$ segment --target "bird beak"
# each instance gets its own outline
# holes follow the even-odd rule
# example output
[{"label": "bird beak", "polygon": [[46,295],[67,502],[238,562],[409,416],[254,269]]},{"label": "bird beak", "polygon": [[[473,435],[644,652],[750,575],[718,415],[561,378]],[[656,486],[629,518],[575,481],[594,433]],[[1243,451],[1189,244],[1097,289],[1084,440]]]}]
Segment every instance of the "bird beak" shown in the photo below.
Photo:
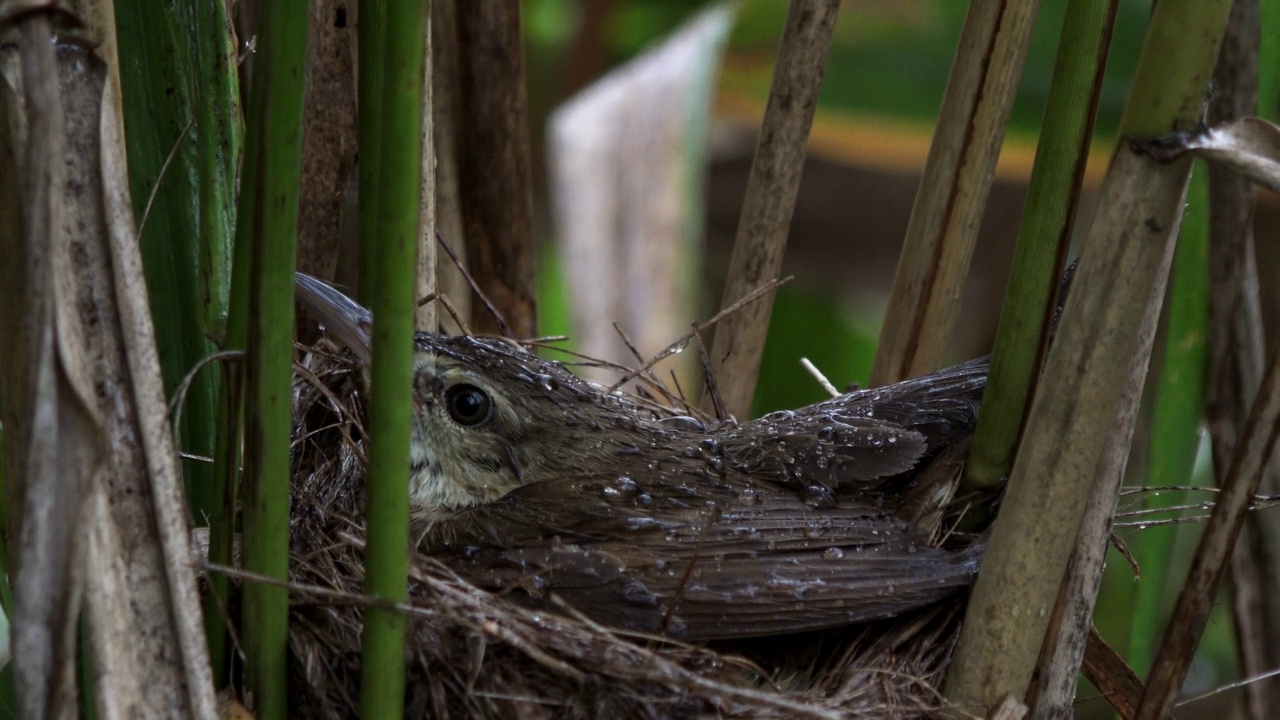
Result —
[{"label": "bird beak", "polygon": [[371,357],[372,313],[328,283],[302,273],[296,273],[296,294],[298,299],[319,322],[330,336],[350,348],[368,367]]}]

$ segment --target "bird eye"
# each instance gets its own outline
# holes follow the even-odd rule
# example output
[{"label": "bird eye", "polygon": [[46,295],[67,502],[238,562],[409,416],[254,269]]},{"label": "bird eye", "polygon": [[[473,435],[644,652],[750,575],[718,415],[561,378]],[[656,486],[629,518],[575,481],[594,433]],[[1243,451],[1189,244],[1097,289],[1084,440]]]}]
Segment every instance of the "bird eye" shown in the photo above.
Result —
[{"label": "bird eye", "polygon": [[475,386],[467,384],[460,384],[449,388],[446,392],[445,401],[446,409],[453,420],[464,426],[477,426],[487,422],[492,413],[492,402],[488,394]]}]

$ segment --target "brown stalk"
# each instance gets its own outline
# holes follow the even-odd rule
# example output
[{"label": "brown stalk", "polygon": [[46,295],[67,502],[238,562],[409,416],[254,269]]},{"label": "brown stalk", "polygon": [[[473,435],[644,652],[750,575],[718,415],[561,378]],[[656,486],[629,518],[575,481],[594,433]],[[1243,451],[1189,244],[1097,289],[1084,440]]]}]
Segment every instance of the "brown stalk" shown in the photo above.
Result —
[{"label": "brown stalk", "polygon": [[[422,144],[420,160],[420,175],[417,267],[416,278],[417,297],[425,297],[435,294],[438,288],[437,231],[437,197],[434,119],[434,89],[435,85],[432,41],[433,37],[432,26],[433,13],[429,12],[426,21],[426,34],[424,40],[424,50],[422,87]],[[415,313],[415,329],[435,332],[439,330],[438,311],[435,303],[419,303]]]},{"label": "brown stalk", "polygon": [[959,303],[960,289],[967,273],[1012,104],[1021,74],[1032,25],[1040,3],[1036,0],[977,0],[971,2],[945,93],[934,138],[910,220],[869,383],[874,387],[921,375],[942,367]]},{"label": "brown stalk", "polygon": [[1141,680],[1125,662],[1123,658],[1103,640],[1095,628],[1091,627],[1088,632],[1084,661],[1081,671],[1103,696],[1111,707],[1122,720],[1132,720],[1135,714],[1144,690]]},{"label": "brown stalk", "polygon": [[1146,720],[1167,717],[1184,679],[1201,632],[1207,619],[1218,583],[1227,565],[1228,557],[1243,526],[1250,503],[1280,437],[1280,344],[1277,344],[1235,451],[1217,502],[1205,528],[1163,642],[1156,656],[1137,719]]},{"label": "brown stalk", "polygon": [[1160,304],[1152,298],[1139,333],[1139,342],[1108,441],[1099,462],[1065,581],[1050,622],[1034,682],[1028,698],[1033,718],[1073,718],[1078,676],[1090,644],[1093,614],[1102,580],[1105,556],[1109,547],[1115,509],[1120,493],[1160,312]]},{"label": "brown stalk", "polygon": [[480,333],[502,333],[519,339],[535,335],[534,258],[532,215],[531,154],[519,2],[463,2],[456,5],[460,79],[457,124],[459,191],[469,264],[481,290],[488,296],[511,325],[506,331],[490,315],[474,314],[472,326]]},{"label": "brown stalk", "polygon": [[[304,99],[298,230],[298,270],[316,277],[333,278],[339,266],[344,215],[355,215],[355,207],[347,201],[356,164],[356,4],[341,0],[319,0],[310,4],[308,14],[309,46],[305,71],[308,90]],[[344,283],[356,279],[353,275],[342,279]],[[351,238],[353,249],[356,238],[353,232]],[[247,85],[242,97],[248,98]]]},{"label": "brown stalk", "polygon": [[[755,154],[721,304],[728,307],[762,283],[779,277],[806,152],[806,145],[813,118],[839,2],[835,0],[792,0],[785,26],[766,110]],[[729,415],[746,419],[750,410],[772,307],[772,298],[767,298],[730,317],[715,330],[710,372],[717,378],[722,410]],[[709,392],[701,401],[703,411],[713,410]]]},{"label": "brown stalk", "polygon": [[[436,191],[435,195],[437,228],[443,237],[465,238],[462,217],[457,149],[459,101],[459,66],[456,9],[456,0],[431,0],[431,27],[432,129],[436,163],[435,170]],[[456,248],[455,263],[436,263],[436,287],[443,296],[448,297],[461,318],[471,318],[471,292],[463,271],[466,265],[465,246]],[[445,329],[456,335],[466,323],[455,322],[450,326],[446,320]]]},{"label": "brown stalk", "polygon": [[[1222,484],[1242,426],[1261,380],[1264,348],[1253,231],[1254,185],[1230,170],[1209,165],[1210,221],[1210,323],[1211,343],[1207,414],[1218,484]],[[1231,558],[1232,606],[1242,675],[1255,676],[1280,665],[1280,526],[1272,513],[1250,513]],[[1211,125],[1256,113],[1259,20],[1257,0],[1236,0],[1215,71],[1218,94],[1210,108]],[[1274,678],[1248,684],[1244,690],[1248,715],[1255,720],[1269,717],[1280,704],[1280,682]],[[1270,494],[1278,491],[1275,467],[1265,470],[1259,491]]]},{"label": "brown stalk", "polygon": [[1105,449],[1110,443],[1120,397],[1131,376],[1140,327],[1154,298],[1162,298],[1188,178],[1189,161],[1163,166],[1122,146],[1116,152],[1099,196],[1106,198],[1094,219],[1043,375],[1054,380],[1040,385],[967,613],[955,661],[949,667],[947,692],[952,701],[966,708],[986,708],[1006,694],[1025,695],[1045,639],[1050,619]]}]

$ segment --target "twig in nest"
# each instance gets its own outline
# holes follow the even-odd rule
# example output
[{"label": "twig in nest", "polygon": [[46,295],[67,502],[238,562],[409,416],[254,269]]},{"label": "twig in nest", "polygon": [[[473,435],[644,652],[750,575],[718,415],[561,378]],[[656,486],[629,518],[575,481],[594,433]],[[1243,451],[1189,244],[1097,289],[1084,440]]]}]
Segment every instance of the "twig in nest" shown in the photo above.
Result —
[{"label": "twig in nest", "polygon": [[674,370],[670,370],[671,380],[681,405],[685,410],[691,412],[695,410],[694,408],[690,407],[687,397]]},{"label": "twig in nest", "polygon": [[723,403],[719,393],[712,363],[708,351],[696,322],[692,323],[692,333],[699,349],[700,359],[703,365],[705,390],[711,398],[716,420],[721,421],[727,419]]},{"label": "twig in nest", "polygon": [[[613,322],[612,326],[615,331],[631,353],[637,362],[644,363],[644,358],[629,336],[617,322]],[[659,393],[663,395],[667,402],[674,404],[676,399],[666,388],[662,382],[650,368],[644,372],[651,384]]]},{"label": "twig in nest", "polygon": [[558,347],[554,343],[559,343],[566,342],[570,339],[568,335],[551,335],[532,338],[522,341],[522,343],[528,346],[536,346],[568,352],[570,351]]},{"label": "twig in nest", "polygon": [[[712,419],[703,412],[685,402],[681,390],[679,397],[675,396],[660,382],[656,382],[642,371],[606,360],[592,357],[570,349],[546,344],[543,338],[521,342],[527,347],[549,349],[579,359],[562,363],[571,367],[587,367],[600,368],[623,375],[628,373],[632,379],[652,386],[667,399],[668,405],[663,405],[646,396],[631,392],[631,398],[638,401],[642,405],[662,416],[670,415],[674,409],[671,405],[679,406],[678,411],[703,421]],[[603,391],[607,393],[615,391],[616,387]]]},{"label": "twig in nest", "polygon": [[823,719],[848,717],[843,713],[820,708],[801,702],[796,702],[783,695],[765,670],[758,665],[743,658],[719,655],[719,660],[731,662],[765,679],[773,688],[772,692],[718,682],[701,676],[642,645],[628,642],[624,638],[647,639],[691,650],[696,648],[668,637],[631,632],[618,632],[597,622],[566,603],[556,595],[552,597],[554,603],[589,631],[604,638],[612,644],[638,653],[642,662],[633,663],[634,668],[654,668],[663,675],[662,680],[668,683],[676,683],[687,691],[711,692],[732,698],[740,702],[750,702],[786,712],[790,717]]},{"label": "twig in nest", "polygon": [[[294,362],[294,371],[315,388],[328,400],[330,408],[341,422],[336,424],[342,434],[344,439],[353,450],[362,463],[367,464],[367,458],[364,454],[362,445],[356,442],[349,432],[352,425],[358,427],[362,436],[367,437],[367,433],[361,422],[359,414],[351,411],[317,375],[304,365]],[[320,428],[298,440],[300,441],[325,428]]]},{"label": "twig in nest", "polygon": [[445,294],[438,292],[432,292],[418,301],[418,306],[420,307],[434,301],[438,302],[443,305],[452,318],[462,331],[465,336],[472,336],[473,333],[466,322],[452,303]]},{"label": "twig in nest", "polygon": [[[731,305],[723,309],[707,321],[695,324],[695,328],[697,332],[705,331],[736,311],[793,280],[795,276],[789,276],[783,279],[773,280],[763,285]],[[605,393],[611,393],[617,390],[623,385],[649,369],[658,362],[685,347],[694,336],[694,332],[690,332],[674,342],[647,361],[640,367],[635,369],[606,389]]]},{"label": "twig in nest", "polygon": [[487,310],[494,318],[503,335],[510,337],[512,331],[502,315],[490,300],[461,262],[453,248],[437,230],[436,235],[437,241],[445,250],[470,287],[477,295],[485,306]]},{"label": "twig in nest", "polygon": [[818,368],[806,357],[800,357],[800,364],[819,384],[832,398],[838,397],[842,394]]},{"label": "twig in nest", "polygon": [[401,604],[366,595],[328,588],[323,586],[299,583],[280,579],[240,569],[212,563],[203,563],[199,568],[208,573],[215,573],[243,581],[253,582],[281,588],[293,593],[310,595],[316,598],[340,604],[364,607],[375,607],[409,615],[413,614],[429,616],[433,614],[425,609],[406,604]]}]

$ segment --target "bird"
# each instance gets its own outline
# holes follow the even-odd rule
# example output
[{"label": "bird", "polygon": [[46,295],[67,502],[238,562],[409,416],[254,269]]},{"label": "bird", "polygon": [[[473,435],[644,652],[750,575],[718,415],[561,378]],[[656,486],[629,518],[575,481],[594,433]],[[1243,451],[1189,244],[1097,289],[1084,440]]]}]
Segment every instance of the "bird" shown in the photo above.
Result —
[{"label": "bird", "polygon": [[[413,549],[441,562],[475,585],[537,607],[566,606],[611,627],[696,641],[729,640],[821,630],[892,617],[951,597],[974,582],[985,544],[980,536],[950,531],[948,523],[968,442],[974,430],[988,367],[985,357],[889,386],[852,392],[799,409],[774,412],[748,422],[708,422],[657,411],[622,391],[609,392],[506,338],[417,332],[414,339],[410,457],[406,477]],[[350,361],[363,369],[371,360],[372,313],[323,280],[298,273],[296,295],[332,339],[350,351]]]}]

